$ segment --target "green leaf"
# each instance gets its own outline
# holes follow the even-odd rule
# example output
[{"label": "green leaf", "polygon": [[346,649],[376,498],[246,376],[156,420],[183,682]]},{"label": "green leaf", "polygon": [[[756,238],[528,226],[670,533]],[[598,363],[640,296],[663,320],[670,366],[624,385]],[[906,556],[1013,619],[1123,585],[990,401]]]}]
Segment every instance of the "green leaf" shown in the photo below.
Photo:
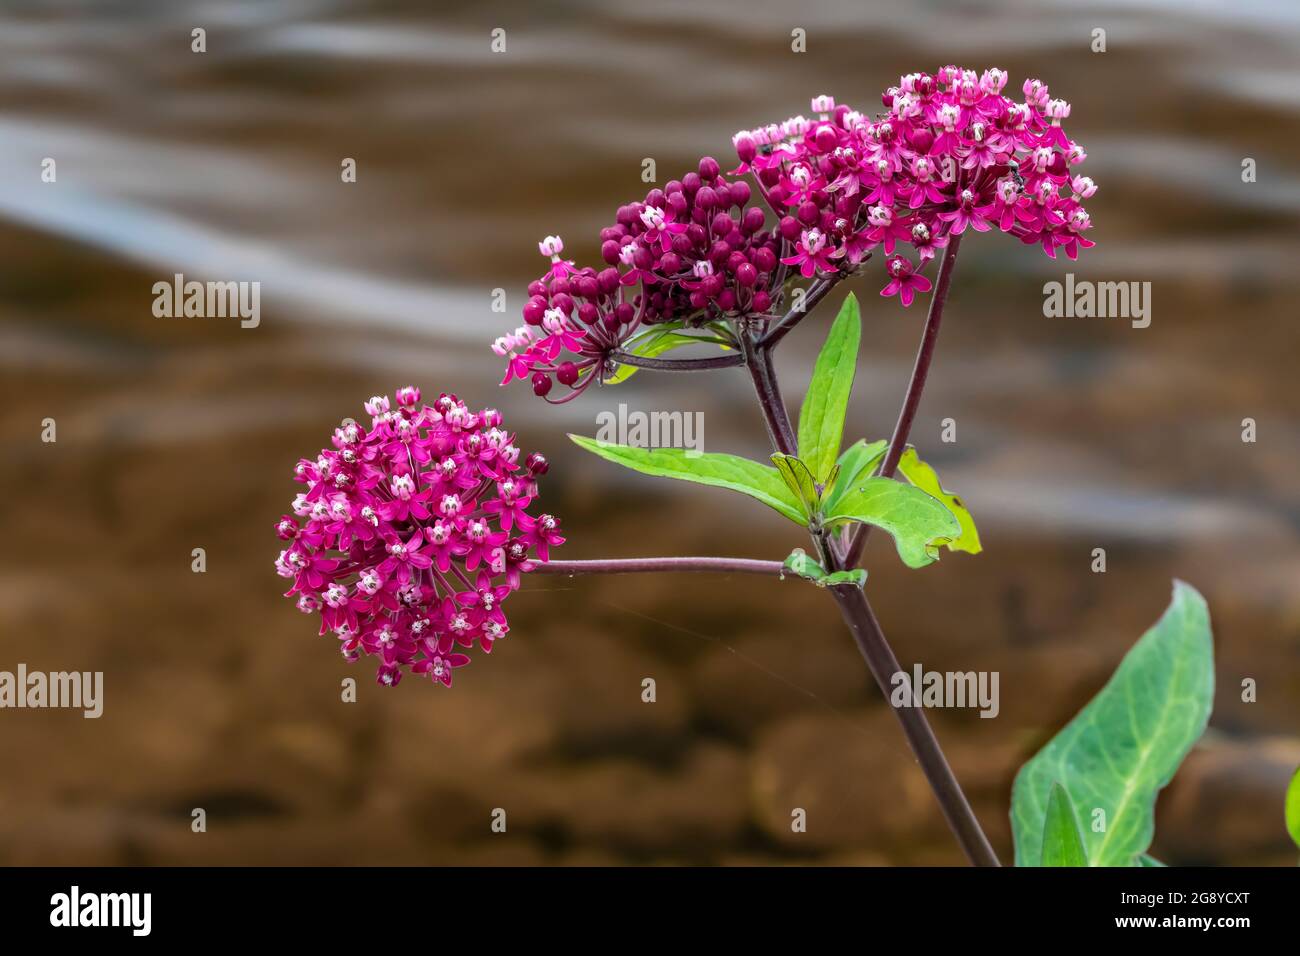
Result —
[{"label": "green leaf", "polygon": [[823,495],[823,508],[828,511],[834,509],[836,503],[845,492],[864,482],[883,457],[888,447],[888,441],[882,440],[870,443],[861,439],[854,443],[841,454],[837,463],[837,478],[827,480],[829,486]]},{"label": "green leaf", "polygon": [[814,583],[819,587],[829,587],[843,585],[852,585],[860,588],[864,586],[868,573],[862,569],[857,569],[838,571],[828,574],[819,562],[807,555],[802,548],[795,548],[785,560],[784,565],[785,569]]},{"label": "green leaf", "polygon": [[826,575],[821,582],[821,586],[830,587],[848,584],[860,588],[864,587],[867,577],[867,570],[855,569],[837,571]]},{"label": "green leaf", "polygon": [[801,548],[795,548],[784,562],[784,567],[793,574],[819,584],[827,576],[824,568]]},{"label": "green leaf", "polygon": [[1081,867],[1089,865],[1074,807],[1066,790],[1058,783],[1053,783],[1048,802],[1042,835],[1042,846],[1041,865],[1045,867]]},{"label": "green leaf", "polygon": [[1140,867],[1151,868],[1163,868],[1167,865],[1146,854],[1142,854],[1137,859],[1136,865]]},{"label": "green leaf", "polygon": [[[1153,837],[1155,799],[1204,730],[1211,710],[1214,685],[1212,636],[1206,602],[1192,586],[1176,580],[1170,606],[1154,626],[1130,650],[1106,685],[1061,732],[1020,769],[1013,787],[1011,812],[1017,865],[1026,865],[1042,857],[1042,825],[1052,784],[1059,781],[1074,798],[1085,821],[1084,843],[1091,866],[1127,866],[1147,850]],[[1104,829],[1097,828],[1098,810],[1104,812]]]},{"label": "green leaf", "polygon": [[803,503],[805,515],[809,516],[819,509],[820,496],[811,473],[806,465],[797,457],[781,454],[773,454],[771,459],[791,492]]},{"label": "green leaf", "polygon": [[977,554],[982,550],[977,529],[969,512],[957,495],[943,489],[935,470],[928,464],[920,459],[914,447],[908,446],[899,460],[898,469],[912,484],[941,501],[957,518],[961,527],[961,534],[946,545],[951,550]]},{"label": "green leaf", "polygon": [[1293,841],[1300,847],[1300,769],[1297,770],[1288,787],[1285,802],[1285,817],[1287,829]]},{"label": "green leaf", "polygon": [[817,358],[812,379],[799,416],[798,435],[798,455],[808,466],[817,481],[824,483],[839,454],[846,412],[854,377],[861,330],[860,314],[856,297],[851,293],[846,299]]},{"label": "green leaf", "polygon": [[602,442],[582,436],[570,434],[571,440],[581,447],[604,459],[648,475],[671,478],[735,490],[755,498],[801,526],[807,526],[801,504],[790,491],[776,469],[741,457],[715,453],[697,453],[675,448],[646,449]]},{"label": "green leaf", "polygon": [[938,548],[944,541],[954,539],[960,532],[958,520],[941,502],[917,488],[893,479],[869,478],[859,486],[842,494],[833,509],[827,511],[824,520],[829,524],[849,520],[876,525],[892,535],[900,557],[909,567],[918,568],[929,564],[938,559]]},{"label": "green leaf", "polygon": [[[670,326],[657,326],[633,338],[627,345],[626,351],[637,356],[654,357],[680,347],[705,343],[726,345],[720,338],[688,335],[675,330],[682,327],[682,323],[671,323]],[[618,384],[626,380],[639,370],[638,366],[622,364],[605,380],[605,384]]]}]

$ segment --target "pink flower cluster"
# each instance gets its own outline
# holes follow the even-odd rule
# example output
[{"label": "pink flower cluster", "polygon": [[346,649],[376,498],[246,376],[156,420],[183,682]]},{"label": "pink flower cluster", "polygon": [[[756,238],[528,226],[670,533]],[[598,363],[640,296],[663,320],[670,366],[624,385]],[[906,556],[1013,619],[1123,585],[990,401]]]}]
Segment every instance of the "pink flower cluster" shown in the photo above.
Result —
[{"label": "pink flower cluster", "polygon": [[[604,269],[580,268],[564,257],[560,237],[547,237],[538,248],[552,262],[548,272],[530,285],[523,326],[493,342],[493,350],[508,362],[504,381],[529,378],[536,393],[547,398],[556,380],[572,389],[565,402],[614,369],[616,354],[644,326],[672,321],[693,329],[715,320],[769,320],[782,303],[791,273],[808,280],[852,273],[878,248],[886,255],[884,296],[898,295],[905,307],[932,286],[924,272],[955,235],[996,228],[1055,257],[1059,249],[1072,259],[1093,243],[1084,236],[1092,222],[1082,204],[1098,187],[1076,171],[1087,153],[1061,129],[1071,105],[1049,95],[1047,86],[1034,78],[1023,83],[1023,101],[1004,95],[1009,76],[996,67],[980,73],[948,65],[933,75],[913,72],[882,94],[885,110],[872,119],[823,95],[812,99],[813,121],[799,115],[782,123],[737,133],[733,140],[741,164],[725,177],[714,159],[705,156],[695,171],[618,210],[615,224],[600,233]],[[755,185],[730,177],[750,175]],[[755,191],[763,205],[749,205]]]},{"label": "pink flower cluster", "polygon": [[[1070,113],[1070,103],[1050,97],[1047,86],[1034,78],[1023,83],[1023,102],[1004,95],[1008,74],[994,67],[981,73],[948,65],[935,74],[911,73],[882,95],[886,111],[871,119],[822,95],[811,102],[818,120],[795,117],[777,126],[739,133],[733,138],[741,163],[737,172],[753,172],[772,206],[786,209],[777,230],[793,249],[782,261],[808,278],[857,264],[878,247],[886,254],[888,282],[881,295],[899,294],[905,306],[932,285],[920,272],[953,237],[971,228],[982,233],[995,227],[1043,250],[1052,259],[1060,248],[1070,258],[1094,244],[1083,235],[1092,225],[1081,201],[1096,193],[1096,184],[1075,172],[1087,153],[1067,137],[1060,124]],[[905,247],[916,257],[916,262],[900,252]]]},{"label": "pink flower cluster", "polygon": [[379,659],[377,682],[396,686],[405,669],[451,687],[453,671],[471,660],[457,649],[479,646],[486,654],[510,629],[501,604],[535,565],[530,553],[547,562],[550,548],[563,543],[557,518],[527,513],[538,495],[537,479],[549,469],[544,457],[532,453],[519,465],[520,452],[495,409],[473,412],[453,395],[443,394],[431,405],[421,404],[418,388],[399,388],[393,404],[386,395],[372,398],[363,406],[372,420],[369,428],[348,418],[334,432],[331,445],[312,460],[299,460],[294,478],[307,487],[277,524],[277,535],[288,544],[275,561],[278,574],[294,581],[286,596],[296,597],[298,610],[321,617],[320,633],[334,632],[348,661],[357,661],[363,652]]}]

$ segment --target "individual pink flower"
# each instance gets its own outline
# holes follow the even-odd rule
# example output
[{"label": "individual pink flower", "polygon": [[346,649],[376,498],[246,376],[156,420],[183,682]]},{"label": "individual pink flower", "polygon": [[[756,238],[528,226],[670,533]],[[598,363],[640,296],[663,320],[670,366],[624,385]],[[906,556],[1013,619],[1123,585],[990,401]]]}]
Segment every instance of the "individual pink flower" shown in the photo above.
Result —
[{"label": "individual pink flower", "polygon": [[890,281],[881,292],[881,296],[892,296],[898,294],[904,306],[910,306],[916,293],[929,291],[932,286],[930,280],[914,271],[912,264],[902,257],[894,257],[889,260],[887,268],[890,276]]},{"label": "individual pink flower", "polygon": [[438,654],[430,658],[424,658],[413,665],[411,669],[414,673],[425,674],[432,680],[438,682],[450,688],[453,682],[453,669],[467,665],[471,661],[467,655],[460,653],[450,653],[445,656]]},{"label": "individual pink flower", "polygon": [[969,225],[977,231],[985,232],[991,230],[991,225],[981,212],[981,208],[974,205],[976,195],[969,189],[963,189],[960,194],[956,208],[938,214],[939,219],[951,224],[949,230],[950,234],[961,235]]},{"label": "individual pink flower", "polygon": [[549,236],[538,243],[538,249],[541,254],[550,258],[552,264],[550,272],[555,276],[566,276],[576,271],[572,260],[562,260],[561,256],[564,246],[562,239],[558,236]]},{"label": "individual pink flower", "polygon": [[565,538],[559,534],[559,519],[549,514],[542,514],[536,519],[529,518],[522,526],[524,530],[520,540],[534,548],[543,561],[549,560],[549,547],[561,545],[565,542]]},{"label": "individual pink flower", "polygon": [[781,259],[783,264],[799,266],[802,276],[808,278],[819,272],[826,273],[834,273],[837,269],[829,255],[835,250],[828,246],[825,234],[819,228],[804,230],[795,246],[795,254]]}]

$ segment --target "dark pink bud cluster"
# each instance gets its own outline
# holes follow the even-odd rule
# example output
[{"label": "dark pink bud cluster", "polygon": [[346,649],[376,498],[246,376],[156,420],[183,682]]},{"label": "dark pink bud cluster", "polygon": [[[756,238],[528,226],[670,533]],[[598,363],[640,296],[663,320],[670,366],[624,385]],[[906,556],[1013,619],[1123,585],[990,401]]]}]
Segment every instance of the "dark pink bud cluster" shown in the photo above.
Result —
[{"label": "dark pink bud cluster", "polygon": [[370,427],[347,418],[334,432],[331,447],[297,464],[294,478],[307,487],[277,524],[278,536],[289,543],[276,560],[277,573],[295,582],[287,593],[304,613],[321,614],[320,634],[334,633],[347,660],[357,661],[363,653],[379,658],[377,682],[392,686],[409,670],[451,687],[453,670],[470,662],[458,649],[478,645],[485,654],[510,630],[501,604],[535,565],[530,553],[549,561],[549,548],[563,543],[557,518],[528,513],[538,494],[537,479],[549,469],[545,458],[535,452],[519,464],[520,452],[495,409],[473,412],[453,395],[443,394],[431,405],[422,404],[418,388],[399,388],[394,403],[382,395],[365,402]]},{"label": "dark pink bud cluster", "polygon": [[563,244],[559,237],[547,237],[538,248],[553,261],[547,273],[529,286],[523,326],[493,342],[493,350],[508,361],[503,385],[515,378],[529,378],[537,395],[548,396],[555,381],[573,389],[564,400],[569,400],[603,375],[610,356],[643,327],[677,320],[690,327],[718,318],[740,318],[766,314],[785,271],[780,264],[781,238],[767,228],[764,210],[748,204],[753,193],[748,182],[726,180],[715,159],[704,157],[697,170],[650,191],[643,200],[619,208],[615,223],[600,232],[604,269],[580,268],[562,258]]},{"label": "dark pink bud cluster", "polygon": [[748,205],[752,188],[743,180],[727,182],[714,158],[704,157],[697,170],[648,193],[645,200],[619,208],[615,224],[601,231],[601,255],[608,264],[622,268],[622,285],[642,285],[645,300],[641,321],[651,323],[700,317],[746,316],[766,312],[771,305],[771,286],[781,248],[779,238],[765,229],[766,217],[762,208]]}]

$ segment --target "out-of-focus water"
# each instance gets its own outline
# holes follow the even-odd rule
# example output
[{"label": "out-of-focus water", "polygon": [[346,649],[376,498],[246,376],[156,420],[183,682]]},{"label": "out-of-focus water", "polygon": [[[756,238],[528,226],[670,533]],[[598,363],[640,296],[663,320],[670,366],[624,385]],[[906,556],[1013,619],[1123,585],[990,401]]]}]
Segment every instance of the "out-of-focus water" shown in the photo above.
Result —
[{"label": "out-of-focus water", "polygon": [[[989,234],[966,243],[935,369],[914,438],[978,517],[987,553],[907,573],[880,540],[870,550],[871,595],[903,661],[1002,672],[1002,719],[937,718],[982,817],[1005,848],[1007,787],[1016,764],[1084,701],[1163,606],[1174,574],[1202,589],[1216,619],[1220,682],[1216,734],[1166,813],[1173,861],[1281,860],[1283,833],[1233,830],[1231,812],[1262,819],[1300,718],[1300,513],[1294,273],[1300,200],[1300,14],[1293,3],[811,3],[481,3],[454,10],[418,2],[41,2],[0,9],[0,417],[6,452],[0,479],[0,667],[105,670],[105,718],[0,711],[0,796],[0,862],[308,862],[951,861],[956,853],[833,612],[817,595],[740,580],[541,580],[519,595],[512,639],[444,695],[416,683],[382,696],[277,595],[272,524],[293,495],[288,470],[367,396],[409,382],[500,407],[525,443],[555,460],[546,491],[569,531],[568,557],[717,552],[778,557],[801,541],[776,521],[709,489],[665,488],[579,456],[562,433],[594,431],[597,411],[617,404],[705,412],[707,447],[760,456],[765,441],[742,374],[638,377],[555,410],[522,391],[496,389],[501,369],[486,343],[516,322],[541,236],[559,232],[580,262],[596,258],[596,235],[621,203],[644,193],[642,161],[653,158],[662,183],[710,153],[727,162],[732,132],[807,110],[810,95],[827,92],[868,112],[900,73],[954,62],[1041,77],[1074,106],[1068,129],[1089,151],[1095,247],[1074,265]],[[851,428],[874,438],[891,427],[922,318],[878,297],[879,268],[853,281],[867,321]],[[262,282],[262,323],[153,317],[151,286],[174,275]],[[1152,322],[1043,318],[1042,285],[1069,270],[1084,279],[1152,282]],[[789,398],[799,397],[824,323],[808,320],[779,359]],[[788,806],[813,804],[828,823],[803,842],[788,833]],[[488,812],[511,807],[511,841],[491,840]],[[1215,790],[1230,758],[1249,768],[1237,789]],[[358,704],[339,703],[338,681],[349,674],[363,682]],[[1207,808],[1225,816],[1221,834],[1190,827]],[[192,807],[210,807],[210,833],[189,834]],[[642,677],[657,677],[660,703],[640,703]],[[208,572],[189,572],[193,547],[207,549]],[[1259,681],[1258,703],[1240,702],[1242,679]],[[58,443],[39,441],[43,418],[57,420]],[[957,420],[957,443],[939,441],[942,419]],[[1095,547],[1107,549],[1107,573],[1089,571]],[[343,158],[357,160],[357,182],[340,182]],[[490,30],[505,29],[506,53],[490,52]],[[207,30],[207,53],[191,52],[193,28]],[[1257,421],[1258,442],[1241,442],[1243,418]],[[495,288],[506,290],[508,315],[491,311]],[[793,29],[806,30],[807,53],[791,52]],[[1257,161],[1257,182],[1242,182],[1243,159]]]}]

